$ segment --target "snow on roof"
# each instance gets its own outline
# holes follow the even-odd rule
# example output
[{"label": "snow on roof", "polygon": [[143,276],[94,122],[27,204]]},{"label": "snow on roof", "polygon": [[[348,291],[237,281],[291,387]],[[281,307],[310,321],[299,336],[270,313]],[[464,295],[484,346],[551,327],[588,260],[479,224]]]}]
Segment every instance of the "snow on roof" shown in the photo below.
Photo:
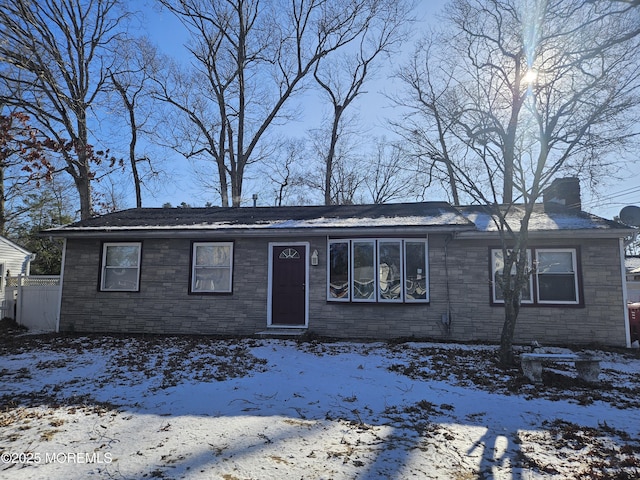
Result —
[{"label": "snow on roof", "polygon": [[[557,207],[553,210],[545,209],[544,204],[535,205],[529,223],[529,231],[585,230],[608,230],[627,229],[629,228],[617,222],[601,218],[586,212],[572,210],[567,208]],[[498,227],[488,206],[464,206],[458,208],[463,216],[475,224],[478,231],[485,232],[498,232]],[[506,218],[512,230],[516,232],[520,229],[521,221],[524,217],[525,211],[523,205],[511,205],[508,210]]]},{"label": "snow on roof", "polygon": [[331,228],[406,227],[455,227],[473,228],[473,224],[447,203],[441,202],[425,202],[398,204],[288,207],[230,207],[151,209],[132,209],[96,217],[58,228],[47,230],[48,234],[63,234],[67,232],[154,230],[219,230]]},{"label": "snow on roof", "polygon": [[173,224],[165,225],[159,224],[137,225],[98,225],[78,226],[70,225],[61,229],[66,231],[79,230],[89,231],[94,230],[139,230],[150,229],[171,230],[184,229],[188,230],[201,229],[285,229],[371,227],[416,226],[425,226],[460,225],[460,223],[451,223],[451,215],[442,215],[437,217],[415,216],[403,216],[372,218],[365,217],[359,218],[328,218],[322,217],[313,219],[258,221],[249,223],[234,223],[230,221],[220,221],[216,222],[204,221],[200,223],[186,224]]},{"label": "snow on roof", "polygon": [[629,256],[625,258],[625,268],[628,274],[640,274],[640,256]]},{"label": "snow on roof", "polygon": [[[468,206],[454,207],[445,202],[422,202],[392,204],[273,207],[154,208],[130,209],[96,217],[45,231],[48,235],[61,236],[114,232],[149,232],[208,231],[215,230],[229,232],[237,230],[256,233],[262,231],[312,229],[328,230],[333,229],[408,228],[435,228],[467,231],[471,233],[489,233],[498,231],[488,206]],[[578,212],[562,207],[550,212],[541,205],[536,205],[530,223],[530,231],[576,231],[593,230],[617,232],[622,229],[632,231],[630,227],[583,212]],[[509,208],[508,219],[513,230],[518,231],[524,212],[523,206],[516,205]]]}]

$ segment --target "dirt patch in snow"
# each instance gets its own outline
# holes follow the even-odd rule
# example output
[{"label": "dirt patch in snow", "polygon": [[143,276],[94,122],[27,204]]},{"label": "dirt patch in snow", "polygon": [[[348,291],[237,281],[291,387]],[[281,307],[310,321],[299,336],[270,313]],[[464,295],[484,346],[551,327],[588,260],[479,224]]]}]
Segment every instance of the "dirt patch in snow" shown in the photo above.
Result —
[{"label": "dirt patch in snow", "polygon": [[[110,385],[129,386],[148,382],[148,394],[187,382],[222,381],[265,370],[266,360],[254,356],[250,351],[251,341],[220,340],[212,338],[189,336],[168,337],[164,336],[126,336],[11,335],[0,338],[0,355],[35,355],[39,352],[55,353],[58,357],[53,360],[35,361],[32,368],[24,367],[14,370],[0,367],[0,382],[19,382],[40,374],[50,375],[59,374],[71,369],[75,359],[84,356],[104,359],[104,369],[100,372],[91,372],[91,379],[96,388],[104,388]],[[65,378],[63,374],[61,379],[36,392],[0,395],[0,408],[19,404],[24,406],[47,405],[83,406],[97,403],[103,406],[116,408],[115,404],[97,402],[88,394],[68,395],[81,380],[76,377]]]},{"label": "dirt patch in snow", "polygon": [[546,474],[561,475],[562,471],[557,463],[548,460],[559,455],[563,460],[564,466],[571,466],[575,479],[588,480],[628,480],[637,479],[640,472],[640,443],[625,431],[611,428],[605,422],[597,428],[589,428],[559,419],[544,422],[545,430],[523,433],[523,442],[536,444],[537,448],[521,452],[523,466]]},{"label": "dirt patch in snow", "polygon": [[[615,370],[607,368],[607,360],[618,358],[633,360],[638,358],[638,352],[633,350],[616,351],[590,351],[593,355],[601,358],[601,366],[600,383],[594,384],[577,378],[574,366],[570,363],[548,363],[543,370],[542,385],[532,385],[517,366],[507,369],[499,366],[495,347],[479,346],[475,348],[458,348],[451,345],[407,348],[407,344],[401,344],[393,348],[408,352],[408,361],[392,364],[389,369],[415,379],[448,381],[460,386],[467,386],[505,395],[521,395],[527,398],[543,398],[551,400],[570,400],[582,405],[588,405],[598,401],[606,402],[618,409],[640,408],[640,372]],[[520,348],[516,355],[518,360],[519,354],[528,350]],[[565,352],[569,349],[561,349]]]}]

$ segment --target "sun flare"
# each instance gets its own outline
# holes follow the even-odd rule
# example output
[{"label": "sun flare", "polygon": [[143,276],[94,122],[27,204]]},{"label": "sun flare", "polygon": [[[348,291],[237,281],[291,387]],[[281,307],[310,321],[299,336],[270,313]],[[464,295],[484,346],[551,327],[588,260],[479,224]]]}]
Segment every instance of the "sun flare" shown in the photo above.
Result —
[{"label": "sun flare", "polygon": [[522,79],[523,83],[530,84],[532,84],[536,82],[538,74],[535,70],[528,70],[524,75]]}]

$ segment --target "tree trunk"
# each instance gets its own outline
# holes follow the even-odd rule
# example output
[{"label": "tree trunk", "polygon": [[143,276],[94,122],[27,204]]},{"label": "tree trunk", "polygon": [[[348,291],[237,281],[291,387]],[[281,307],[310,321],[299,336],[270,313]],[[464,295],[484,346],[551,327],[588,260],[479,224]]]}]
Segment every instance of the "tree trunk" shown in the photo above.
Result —
[{"label": "tree trunk", "polygon": [[[521,222],[521,229],[515,241],[515,245],[512,251],[503,250],[504,265],[502,275],[502,283],[505,306],[505,317],[501,336],[499,356],[501,366],[506,367],[514,366],[513,341],[517,319],[519,314],[524,287],[529,280],[529,258],[527,253],[529,220],[531,212],[528,208]],[[512,273],[515,266],[515,275]]]},{"label": "tree trunk", "polygon": [[500,364],[504,367],[514,366],[513,343],[514,333],[520,306],[519,298],[515,298],[512,296],[508,298],[508,295],[505,295],[505,315],[500,344],[499,357]]},{"label": "tree trunk", "polygon": [[79,176],[74,176],[74,182],[79,195],[80,207],[80,216],[82,220],[91,218],[93,214],[91,195],[91,187],[89,177],[88,178],[89,173],[87,168],[80,168],[81,172]]},{"label": "tree trunk", "polygon": [[[334,107],[334,117],[330,137],[330,144],[326,159],[325,166],[324,201],[326,206],[334,203],[331,194],[331,182],[333,175],[333,165],[335,157],[335,152],[338,139],[338,132],[339,124],[343,109],[339,104]],[[337,197],[335,203],[340,203]]]},{"label": "tree trunk", "polygon": [[244,171],[244,156],[239,154],[237,157],[237,164],[234,175],[231,180],[232,184],[232,206],[237,207],[241,206],[242,196],[242,187]]},{"label": "tree trunk", "polygon": [[127,87],[117,79],[112,72],[110,76],[113,84],[121,96],[129,117],[131,137],[129,145],[129,159],[132,171],[136,200],[136,208],[142,208],[141,181],[137,167],[137,163],[135,151],[137,143],[137,128],[135,112],[135,93],[131,100],[127,95]]},{"label": "tree trunk", "polygon": [[515,61],[515,82],[512,87],[511,94],[512,99],[511,104],[511,115],[507,127],[506,134],[504,140],[504,166],[503,195],[502,204],[513,204],[514,175],[515,171],[516,140],[520,121],[520,113],[525,96],[521,92],[522,62],[521,64],[520,56],[516,56]]},{"label": "tree trunk", "polygon": [[136,208],[142,208],[141,183],[137,167],[137,162],[135,158],[135,147],[130,145],[130,154],[132,173],[134,181],[135,192],[136,198]]},{"label": "tree trunk", "polygon": [[131,138],[129,146],[129,156],[134,184],[136,200],[136,208],[142,208],[141,181],[137,167],[137,163],[135,151],[137,140],[137,129],[135,121],[135,115],[133,105],[130,105],[125,96],[125,102],[129,111],[131,134]]},{"label": "tree trunk", "polygon": [[67,157],[67,162],[70,166],[77,162],[76,173],[74,179],[79,195],[81,220],[90,219],[93,214],[93,207],[91,191],[91,183],[92,175],[90,162],[91,162],[89,142],[88,143],[87,113],[85,104],[84,108],[78,108],[75,112],[77,123],[77,136],[74,140],[74,151],[76,159]]},{"label": "tree trunk", "polygon": [[450,186],[454,205],[460,205],[459,195],[456,182],[455,175],[452,163],[447,157],[446,163],[449,181]]},{"label": "tree trunk", "polygon": [[220,190],[221,204],[222,207],[229,207],[229,197],[227,175],[227,170],[225,164],[225,158],[223,152],[222,156],[217,157],[217,162],[218,178],[220,186]]}]

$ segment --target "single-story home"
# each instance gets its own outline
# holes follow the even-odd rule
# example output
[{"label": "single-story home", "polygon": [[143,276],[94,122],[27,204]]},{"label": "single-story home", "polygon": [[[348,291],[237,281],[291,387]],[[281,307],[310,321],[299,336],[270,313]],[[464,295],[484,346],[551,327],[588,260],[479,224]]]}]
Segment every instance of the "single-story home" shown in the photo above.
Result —
[{"label": "single-story home", "polygon": [[[505,315],[500,290],[494,279],[502,264],[501,242],[488,209],[481,206],[456,207],[444,202],[394,204],[274,207],[144,208],[111,213],[46,231],[46,235],[64,238],[63,281],[59,331],[232,335],[252,335],[265,332],[309,332],[317,335],[358,339],[386,339],[406,337],[494,342],[499,339]],[[531,220],[529,251],[532,272],[523,298],[514,341],[629,346],[629,329],[626,299],[623,241],[634,229],[586,213],[573,203],[562,205],[557,198],[548,198],[536,207]],[[522,207],[511,207],[509,218],[513,228],[518,228]]]}]

